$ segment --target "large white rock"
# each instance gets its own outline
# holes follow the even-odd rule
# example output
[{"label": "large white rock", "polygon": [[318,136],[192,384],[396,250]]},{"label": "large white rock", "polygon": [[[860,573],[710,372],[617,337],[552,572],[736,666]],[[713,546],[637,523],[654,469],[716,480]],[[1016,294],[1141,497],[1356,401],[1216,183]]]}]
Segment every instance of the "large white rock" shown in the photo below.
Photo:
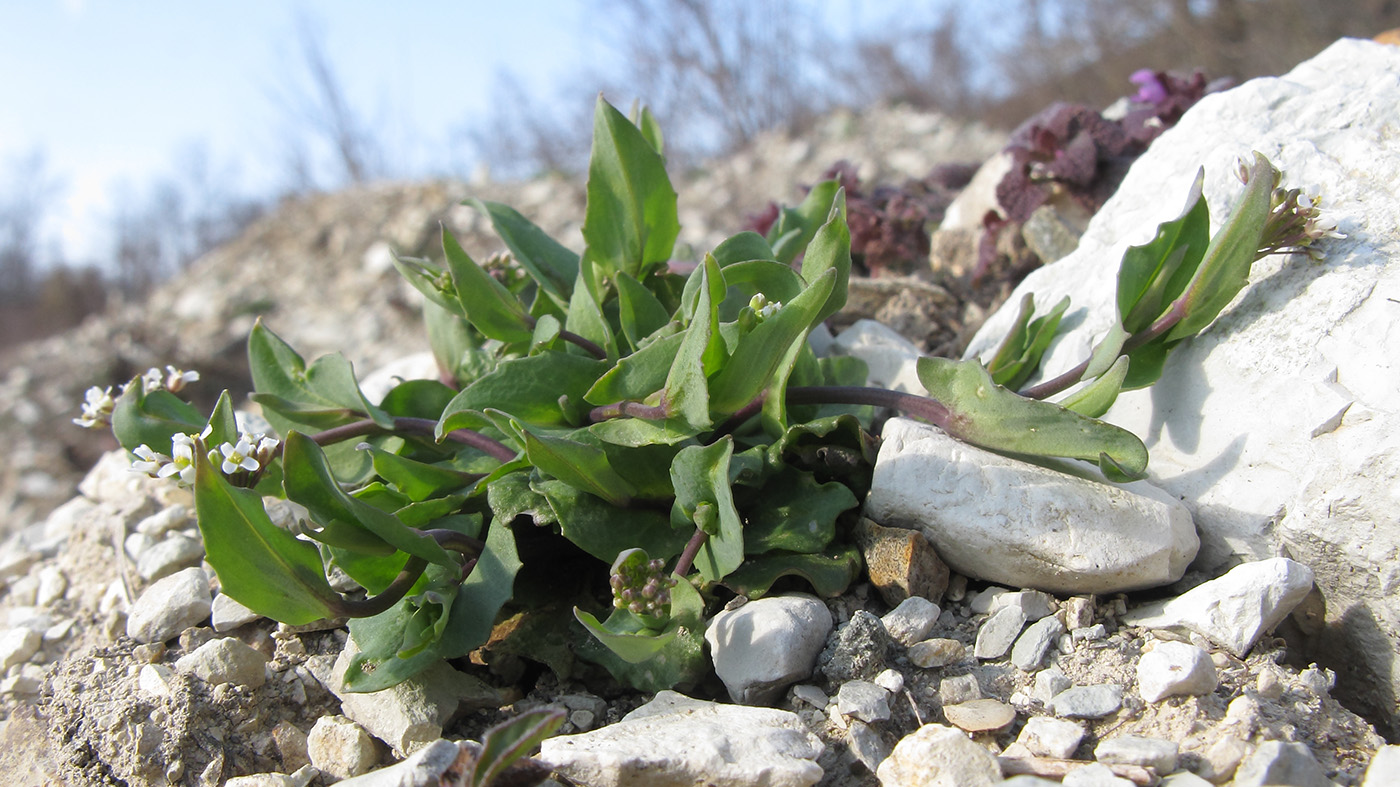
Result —
[{"label": "large white rock", "polygon": [[1242,658],[1262,634],[1277,626],[1307,595],[1313,586],[1313,572],[1300,563],[1286,558],[1275,558],[1242,565],[1173,599],[1140,607],[1123,616],[1123,623],[1147,628],[1184,627],[1207,637]]},{"label": "large white rock", "polygon": [[811,676],[818,656],[833,625],[831,613],[822,601],[810,594],[791,594],[760,599],[718,614],[710,622],[705,635],[717,673],[735,702],[751,705],[768,704],[792,684]]},{"label": "large white rock", "polygon": [[894,418],[887,421],[864,515],[885,525],[920,529],[949,567],[965,575],[1004,584],[1066,594],[1111,593],[1169,584],[1180,578],[1196,552],[1197,539],[1190,513],[1180,502],[1143,481],[1120,486],[1087,479],[1002,456],[956,440],[933,427],[907,419]]},{"label": "large white rock", "polygon": [[804,727],[797,715],[787,711],[720,704],[698,700],[670,691],[662,691],[649,703],[626,715],[620,722],[587,733],[549,738],[543,742],[539,757],[572,782],[585,787],[678,787],[703,784],[715,787],[807,787],[821,780],[824,771],[815,763],[824,745]]},{"label": "large white rock", "polygon": [[965,733],[955,728],[936,724],[926,724],[902,739],[877,769],[877,776],[882,787],[988,787],[1001,781],[1001,769],[995,757],[985,748],[969,739]]},{"label": "large white rock", "polygon": [[[1204,190],[1217,226],[1242,188],[1232,174],[1235,160],[1257,149],[1284,171],[1284,186],[1320,186],[1325,206],[1349,238],[1322,243],[1328,259],[1319,265],[1303,257],[1271,258],[1256,263],[1251,283],[1212,327],[1175,350],[1158,385],[1122,396],[1106,418],[1142,436],[1150,450],[1153,481],[1191,505],[1203,540],[1198,566],[1213,571],[1235,562],[1286,553],[1313,569],[1327,604],[1326,647],[1313,656],[1353,665],[1357,685],[1379,680],[1375,708],[1394,719],[1400,679],[1400,426],[1400,365],[1395,361],[1400,335],[1400,160],[1396,107],[1400,105],[1400,48],[1345,38],[1281,78],[1259,79],[1203,99],[1134,164],[1122,185],[1091,223],[1075,253],[1029,276],[1008,302],[1015,305],[1026,291],[1046,305],[1070,294],[1069,334],[1049,349],[1044,372],[1055,375],[1081,360],[1112,320],[1117,265],[1126,246],[1150,240],[1158,223],[1176,216],[1199,165],[1207,170]],[[1016,311],[1004,309],[987,321],[968,353],[984,357],[1004,335]]]}]

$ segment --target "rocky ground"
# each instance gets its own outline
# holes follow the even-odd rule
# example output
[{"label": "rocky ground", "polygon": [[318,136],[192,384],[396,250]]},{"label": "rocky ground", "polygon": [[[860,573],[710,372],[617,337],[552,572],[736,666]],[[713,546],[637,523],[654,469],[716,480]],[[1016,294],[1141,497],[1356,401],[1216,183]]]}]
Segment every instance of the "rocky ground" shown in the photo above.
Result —
[{"label": "rocky ground", "polygon": [[[1246,574],[1192,574],[1166,588],[1122,593],[1020,591],[948,572],[921,533],[863,524],[861,543],[870,575],[838,599],[784,596],[737,604],[715,620],[710,647],[716,675],[681,694],[639,695],[584,667],[564,681],[517,655],[463,660],[371,697],[341,691],[346,633],[336,621],[297,630],[252,616],[221,595],[207,567],[187,492],[130,472],[125,456],[65,426],[88,384],[120,383],[147,366],[170,363],[200,368],[206,392],[247,387],[242,341],[258,315],[309,356],[340,349],[366,369],[423,349],[415,298],[388,264],[388,252],[427,253],[442,220],[484,257],[494,246],[477,216],[455,204],[469,194],[512,203],[554,235],[576,230],[583,203],[578,184],[544,179],[530,183],[397,185],[295,201],[140,304],[121,307],[68,334],[19,350],[0,384],[0,435],[12,449],[1,486],[8,536],[0,551],[0,763],[17,785],[448,785],[461,751],[456,744],[517,713],[549,704],[566,710],[568,721],[540,754],[561,784],[1017,785],[1388,785],[1397,757],[1369,723],[1332,698],[1336,675],[1310,663],[1301,644],[1321,615],[1310,569],[1283,557],[1246,564]],[[872,183],[919,175],[942,160],[982,160],[1001,145],[1002,135],[893,109],[832,118],[803,140],[773,137],[681,184],[683,241],[705,249],[774,199],[788,200],[839,158],[854,160]],[[838,321],[837,351],[865,354],[881,383],[894,384],[910,352],[960,349],[997,295],[957,289],[951,277],[921,273],[918,278],[854,283],[851,309]],[[773,633],[762,640],[725,636],[725,625]],[[875,316],[904,333],[856,321]]]}]

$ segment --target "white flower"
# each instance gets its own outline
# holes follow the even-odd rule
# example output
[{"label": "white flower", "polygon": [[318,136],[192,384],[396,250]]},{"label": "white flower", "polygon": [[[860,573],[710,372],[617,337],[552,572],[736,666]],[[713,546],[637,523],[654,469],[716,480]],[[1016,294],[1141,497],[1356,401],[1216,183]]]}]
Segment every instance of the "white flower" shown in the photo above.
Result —
[{"label": "white flower", "polygon": [[221,469],[227,475],[231,475],[241,469],[256,473],[260,466],[257,460],[252,456],[254,449],[247,435],[241,435],[236,445],[226,442],[220,445],[218,449],[223,455]]},{"label": "white flower", "polygon": [[187,486],[193,485],[196,470],[194,459],[194,438],[187,434],[175,434],[172,439],[172,457],[170,462],[159,469],[158,476],[164,478],[172,476],[178,476],[179,484]]},{"label": "white flower", "polygon": [[146,474],[155,477],[163,466],[169,462],[169,458],[156,452],[145,444],[141,444],[132,451],[135,456],[139,457],[139,461],[132,461],[132,471]]},{"label": "white flower", "polygon": [[171,365],[167,365],[164,383],[165,388],[172,392],[179,392],[188,384],[199,380],[201,375],[196,371],[187,371],[181,370]]},{"label": "white flower", "polygon": [[72,419],[73,423],[86,428],[97,428],[111,424],[111,417],[115,404],[110,386],[105,389],[94,386],[86,390],[81,417]]},{"label": "white flower", "polygon": [[763,319],[767,319],[775,314],[782,308],[783,304],[775,301],[767,304],[758,310],[758,316]]},{"label": "white flower", "polygon": [[144,393],[150,393],[162,389],[164,385],[164,376],[160,369],[151,366],[142,376],[141,380]]}]

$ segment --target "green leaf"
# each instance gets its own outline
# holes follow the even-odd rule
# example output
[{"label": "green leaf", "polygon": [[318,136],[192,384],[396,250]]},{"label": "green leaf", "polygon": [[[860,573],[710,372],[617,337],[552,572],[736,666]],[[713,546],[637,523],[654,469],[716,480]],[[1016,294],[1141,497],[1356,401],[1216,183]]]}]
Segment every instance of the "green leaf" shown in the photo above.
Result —
[{"label": "green leaf", "polygon": [[478,341],[467,320],[452,310],[429,299],[424,301],[423,310],[425,325],[431,349],[440,370],[445,370],[452,380],[456,380],[460,384],[470,381],[464,373],[469,353],[477,347]]},{"label": "green leaf", "polygon": [[533,331],[532,321],[523,305],[509,290],[470,258],[452,234],[444,228],[442,232],[443,247],[463,314],[473,327],[487,337],[508,343],[529,341]]},{"label": "green leaf", "polygon": [[697,517],[702,507],[708,507],[717,524],[717,529],[704,528],[710,533],[695,560],[695,566],[707,581],[717,581],[736,569],[743,561],[745,548],[743,526],[734,504],[729,479],[729,464],[734,445],[732,437],[726,437],[708,446],[687,446],[678,453],[671,466],[671,477],[676,496],[671,513],[671,522],[680,529],[689,524],[704,526]]},{"label": "green leaf", "polygon": [[1249,183],[1226,224],[1214,235],[1199,268],[1182,294],[1187,314],[1164,337],[1168,343],[1195,335],[1206,328],[1248,283],[1248,275],[1257,254],[1271,207],[1271,194],[1275,180],[1275,170],[1264,156],[1256,152]]},{"label": "green leaf", "polygon": [[655,267],[669,260],[679,229],[676,194],[667,176],[663,159],[640,130],[600,97],[596,105],[593,142],[587,186],[587,202],[582,233],[590,251],[609,273],[621,271],[641,280]]},{"label": "green leaf", "polygon": [[1133,475],[1144,474],[1148,459],[1146,448],[1136,436],[1118,427],[1086,417],[1055,404],[1024,398],[996,384],[983,366],[974,360],[956,361],[940,358],[923,357],[918,360],[917,374],[931,396],[949,409],[948,423],[939,425],[953,437],[991,450],[1038,456],[1074,458],[1098,463],[1106,474],[1116,473],[1115,466]]},{"label": "green leaf", "polygon": [[657,297],[638,280],[622,271],[613,277],[618,289],[621,325],[624,334],[633,349],[640,347],[643,339],[665,326],[670,321],[670,314]]},{"label": "green leaf", "polygon": [[806,250],[801,267],[802,278],[811,285],[829,271],[835,271],[835,276],[831,290],[811,322],[811,328],[839,311],[846,303],[851,262],[850,250],[851,246],[850,232],[845,219],[846,208],[844,190],[837,189],[832,199],[826,220],[817,230]]},{"label": "green leaf", "polygon": [[661,128],[648,107],[642,106],[635,122],[644,137],[658,155],[664,155],[664,139]]},{"label": "green leaf", "polygon": [[583,418],[585,401],[584,396],[608,367],[605,362],[561,352],[545,353],[501,362],[496,369],[459,392],[445,407],[436,431],[439,440],[447,433],[459,428],[479,429],[490,422],[481,414],[488,409],[499,410],[523,421],[542,426],[564,426],[576,423]]},{"label": "green leaf", "polygon": [[584,395],[585,400],[596,405],[601,405],[624,401],[640,401],[663,388],[687,333],[682,332],[669,335],[650,343],[630,355],[620,359],[615,366],[602,375]]},{"label": "green leaf", "polygon": [[457,391],[436,380],[417,379],[403,381],[388,392],[380,406],[384,411],[392,416],[424,418],[435,420],[439,418],[449,402],[456,396]]},{"label": "green leaf", "polygon": [[679,626],[668,626],[660,631],[646,627],[636,616],[624,609],[615,609],[606,622],[599,622],[594,615],[575,607],[574,615],[594,637],[625,662],[632,664],[640,664],[654,657],[676,637]]},{"label": "green leaf", "polygon": [[392,429],[393,419],[380,408],[369,403],[360,390],[349,361],[337,353],[320,357],[308,367],[298,353],[258,321],[250,332],[248,346],[251,376],[257,393],[253,399],[272,411],[263,413],[279,433],[284,434],[296,427],[328,428],[326,416],[331,414],[335,423],[349,423],[359,412],[367,415],[381,426]]},{"label": "green leaf", "polygon": [[208,421],[209,434],[204,438],[207,446],[218,446],[225,442],[236,443],[239,438],[239,430],[230,397],[227,390],[223,390]]},{"label": "green leaf", "polygon": [[115,403],[112,416],[112,427],[114,435],[122,446],[129,452],[144,443],[158,453],[169,455],[172,449],[172,439],[175,434],[199,434],[208,422],[199,410],[164,389],[146,394],[140,376],[129,382]]},{"label": "green leaf", "polygon": [[1131,337],[1122,326],[1121,322],[1115,322],[1095,346],[1091,354],[1090,361],[1081,379],[1094,379],[1102,376],[1118,359],[1126,340]]},{"label": "green leaf", "polygon": [[489,216],[496,232],[505,243],[512,255],[551,298],[561,307],[567,307],[579,267],[579,255],[560,244],[514,209],[503,204],[475,199],[465,201]]},{"label": "green leaf", "polygon": [[766,240],[771,244],[775,257],[779,262],[790,263],[804,253],[818,230],[830,218],[830,211],[840,186],[837,180],[828,180],[814,186],[802,203],[795,208],[786,208],[781,211],[778,219],[769,230]]},{"label": "green leaf", "polygon": [[744,530],[745,550],[748,555],[758,555],[777,550],[802,553],[815,553],[826,547],[835,537],[837,517],[842,513],[857,507],[860,503],[848,487],[838,482],[819,483],[810,473],[801,472],[789,467],[765,484],[747,517]]},{"label": "green leaf", "polygon": [[[437,630],[437,622],[447,607],[455,607],[456,583],[445,568],[430,566],[405,597],[384,613],[368,618],[352,618],[349,622],[350,633],[358,652],[351,657],[343,679],[345,689],[355,693],[379,691],[410,679],[443,658],[438,648],[425,641],[428,627]],[[416,594],[422,594],[431,589],[437,594],[426,606]]]},{"label": "green leaf", "polygon": [[[1128,247],[1120,266],[1116,301],[1121,323],[1130,335],[1143,330],[1164,313],[1172,301],[1179,296],[1186,282],[1196,271],[1209,243],[1209,208],[1202,195],[1204,171],[1200,169],[1194,181],[1184,209],[1178,218],[1159,224],[1154,238],[1145,245]],[[1185,278],[1177,275],[1184,272]]]},{"label": "green leaf", "polygon": [[860,576],[862,565],[859,550],[852,545],[844,545],[821,554],[795,554],[777,553],[749,559],[743,566],[725,578],[722,584],[739,594],[751,598],[757,598],[766,594],[777,580],[785,576],[796,576],[806,580],[819,596],[834,597],[841,594]]},{"label": "green leaf", "polygon": [[663,401],[672,415],[686,426],[697,431],[710,427],[710,395],[707,377],[711,370],[718,363],[723,352],[722,342],[718,334],[718,303],[723,297],[723,276],[714,258],[708,257],[691,277],[698,282],[696,304],[684,338],[668,372],[664,389]]},{"label": "green leaf", "polygon": [[470,487],[480,476],[452,469],[441,464],[431,464],[419,462],[366,444],[364,448],[372,454],[375,472],[416,503],[441,494]]},{"label": "green leaf", "polygon": [[[705,629],[703,598],[685,578],[678,578],[676,586],[672,588],[671,619],[662,633],[674,632],[660,649],[636,663],[627,662],[595,638],[580,643],[579,656],[604,666],[618,680],[640,691],[653,692],[696,683],[711,668],[705,656],[703,636]],[[625,631],[624,625],[618,624],[618,630]]]},{"label": "green leaf", "polygon": [[731,264],[722,268],[725,287],[736,288],[742,295],[740,299],[745,306],[754,293],[761,293],[771,302],[787,303],[803,291],[807,285],[801,275],[787,265],[769,260],[750,260]]},{"label": "green leaf", "polygon": [[484,549],[470,575],[462,582],[439,648],[443,658],[453,658],[464,655],[486,643],[502,607],[512,597],[514,579],[522,564],[517,551],[514,533],[506,522],[496,519],[487,530]]},{"label": "green leaf", "polygon": [[523,434],[527,459],[539,470],[583,491],[593,494],[620,508],[626,508],[636,491],[632,484],[613,470],[604,452],[598,448],[571,440],[544,435],[521,424],[516,424]]},{"label": "green leaf", "polygon": [[1082,388],[1056,404],[1090,418],[1100,417],[1111,408],[1121,390],[1129,369],[1129,358],[1121,355],[1106,372]]},{"label": "green leaf", "polygon": [[[753,231],[746,231],[737,234],[723,241],[713,250],[712,254],[721,268],[747,261],[763,260],[776,262],[776,257],[771,246],[764,237]],[[785,269],[792,271],[789,266],[779,263]],[[726,270],[726,281],[729,274]]]},{"label": "green leaf", "polygon": [[403,277],[430,302],[457,316],[462,317],[461,304],[457,299],[451,281],[451,275],[436,264],[424,259],[398,256],[396,253],[392,258],[394,265]]},{"label": "green leaf", "polygon": [[285,439],[283,450],[284,485],[288,499],[303,505],[322,523],[338,521],[359,526],[399,549],[435,564],[455,568],[457,564],[453,557],[432,538],[406,526],[392,514],[360,500],[344,492],[334,478],[320,448],[308,437],[297,432],[290,432]]},{"label": "green leaf", "polygon": [[335,604],[339,599],[324,576],[319,553],[315,546],[276,526],[266,513],[260,496],[253,491],[234,488],[209,461],[203,450],[196,450],[195,503],[198,523],[206,550],[206,559],[216,572],[223,591],[256,613],[293,625],[300,625],[335,616]]},{"label": "green leaf", "polygon": [[1022,386],[1037,370],[1046,349],[1055,336],[1062,317],[1071,302],[1067,296],[1063,298],[1044,316],[1032,320],[1035,310],[1033,294],[1027,293],[1022,300],[1016,321],[987,368],[995,382],[1013,390]]},{"label": "green leaf", "polygon": [[710,413],[727,415],[745,406],[768,387],[775,373],[790,361],[788,351],[796,343],[803,342],[819,311],[827,301],[838,276],[836,270],[828,269],[799,295],[762,322],[740,340],[732,355],[709,383]]},{"label": "green leaf", "polygon": [[512,720],[493,726],[482,735],[481,750],[472,764],[464,787],[489,787],[495,778],[514,762],[528,755],[545,739],[554,734],[567,718],[566,712],[560,708],[545,707],[526,711]]},{"label": "green leaf", "polygon": [[603,311],[605,296],[603,283],[599,281],[598,264],[591,250],[586,250],[580,261],[579,274],[568,306],[565,329],[593,342],[604,349],[610,359],[618,355],[615,334]]},{"label": "green leaf", "polygon": [[560,527],[562,535],[589,554],[609,564],[620,552],[630,548],[640,548],[659,558],[668,559],[679,554],[693,532],[692,528],[677,529],[666,515],[657,511],[643,508],[619,509],[599,498],[561,481],[548,480],[532,483],[530,487],[544,497]]}]

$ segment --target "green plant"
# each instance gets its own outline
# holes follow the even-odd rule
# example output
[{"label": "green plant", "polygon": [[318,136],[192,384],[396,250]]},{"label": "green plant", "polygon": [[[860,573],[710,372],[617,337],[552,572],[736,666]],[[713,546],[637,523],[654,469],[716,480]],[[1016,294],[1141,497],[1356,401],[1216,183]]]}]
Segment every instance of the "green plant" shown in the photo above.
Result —
[{"label": "green plant", "polygon": [[[684,278],[668,266],[677,234],[676,197],[665,173],[660,132],[645,110],[631,120],[598,100],[581,255],[566,248],[508,206],[477,201],[511,253],[481,266],[445,231],[443,261],[399,258],[400,271],[426,296],[425,323],[445,381],[403,381],[376,404],[363,397],[349,363],[337,354],[307,362],[261,323],[248,338],[256,401],[280,438],[241,433],[226,391],[208,418],[179,399],[163,379],[187,381],[177,370],[133,380],[120,395],[90,391],[81,423],[107,423],[144,471],[192,483],[208,559],[227,594],[259,613],[292,624],[345,616],[359,651],[345,679],[352,690],[373,691],[400,682],[437,660],[479,650],[528,655],[567,677],[577,656],[596,662],[636,688],[654,690],[692,683],[706,670],[700,635],[718,588],[759,597],[785,576],[827,596],[841,593],[860,573],[860,555],[845,534],[868,485],[876,439],[867,431],[874,407],[890,407],[938,425],[953,436],[994,450],[1092,461],[1114,480],[1139,477],[1148,454],[1136,436],[1099,420],[1121,388],[1151,384],[1172,348],[1208,325],[1244,284],[1251,263],[1261,253],[1302,248],[1329,232],[1310,200],[1276,189],[1278,174],[1260,155],[1244,173],[1249,185],[1231,219],[1211,241],[1199,177],[1186,212],[1126,255],[1119,278],[1119,323],[1082,367],[1020,395],[1008,390],[1031,379],[1067,305],[1037,319],[1028,298],[1015,329],[989,365],[924,357],[917,368],[930,397],[863,387],[865,366],[851,358],[816,358],[807,333],[843,306],[851,261],[843,193],[835,181],[817,185],[801,205],[781,211],[766,236],[744,232],[719,245]],[[294,530],[276,526],[263,505],[265,494],[303,505],[307,520]],[[332,564],[364,587],[366,598],[342,597],[325,578]],[[1038,400],[1082,381],[1087,384],[1059,405]]]}]

